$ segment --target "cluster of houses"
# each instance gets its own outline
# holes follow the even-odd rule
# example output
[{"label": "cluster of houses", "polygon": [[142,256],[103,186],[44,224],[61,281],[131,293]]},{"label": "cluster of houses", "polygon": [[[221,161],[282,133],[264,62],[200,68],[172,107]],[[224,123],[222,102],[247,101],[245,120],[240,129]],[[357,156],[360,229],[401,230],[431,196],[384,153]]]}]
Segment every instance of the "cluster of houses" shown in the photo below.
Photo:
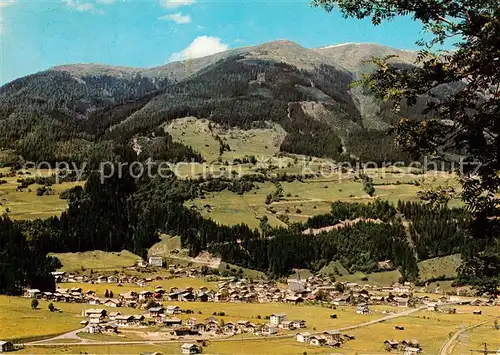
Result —
[{"label": "cluster of houses", "polygon": [[387,351],[402,351],[405,355],[409,355],[420,354],[422,351],[420,344],[418,340],[404,340],[400,342],[396,339],[384,340],[384,346]]},{"label": "cluster of houses", "polygon": [[[301,304],[305,302],[320,302],[334,306],[356,306],[356,314],[370,314],[369,305],[390,305],[396,307],[410,307],[422,304],[426,304],[435,308],[444,303],[467,303],[478,306],[489,305],[498,305],[500,300],[467,299],[459,296],[441,296],[432,299],[427,295],[416,297],[412,284],[395,284],[390,287],[382,287],[352,283],[331,282],[320,277],[314,276],[303,280],[299,278],[288,280],[288,285],[286,289],[278,287],[275,281],[264,280],[250,281],[243,279],[223,279],[218,282],[216,291],[203,287],[196,289],[189,287],[181,289],[173,287],[166,290],[159,286],[152,289],[138,292],[130,291],[116,295],[110,294],[103,298],[98,297],[94,291],[90,290],[83,292],[80,287],[66,288],[59,288],[54,292],[42,292],[37,289],[27,289],[24,297],[33,298],[39,298],[57,302],[74,302],[87,303],[94,306],[119,307],[131,307],[136,308],[142,306],[150,299],[162,301],[190,302],[194,301],[203,302],[262,303],[276,303]],[[97,277],[95,281],[99,283],[114,283],[120,285],[126,281],[135,283],[146,288],[149,284],[162,278],[148,279],[137,279],[132,277],[112,275]]]},{"label": "cluster of houses", "polygon": [[[192,343],[183,343],[180,348],[182,354],[198,354],[202,353],[203,349],[200,345]],[[164,355],[160,352],[144,352],[139,355]]]},{"label": "cluster of houses", "polygon": [[209,317],[200,321],[193,317],[186,319],[182,319],[178,316],[183,312],[179,306],[169,306],[165,307],[156,305],[146,310],[145,314],[132,315],[115,312],[108,313],[105,309],[95,308],[85,310],[82,314],[87,319],[81,322],[85,327],[86,331],[93,333],[102,333],[109,334],[118,333],[119,327],[126,327],[159,326],[163,326],[169,330],[167,334],[173,337],[198,336],[202,335],[209,336],[221,335],[224,336],[230,336],[242,333],[251,333],[256,335],[269,336],[278,334],[279,329],[286,330],[304,329],[307,323],[303,320],[287,320],[286,313],[276,313],[269,316],[268,324],[253,323],[247,320],[240,320],[236,322],[225,322],[214,317]]},{"label": "cluster of houses", "polygon": [[192,301],[207,302],[212,299],[215,292],[211,291],[206,287],[202,287],[195,291],[191,286],[185,289],[180,289],[173,287],[166,291],[161,286],[157,286],[154,290],[146,290],[138,292],[134,291],[129,291],[115,296],[111,291],[108,297],[102,298],[97,296],[96,292],[92,290],[83,291],[82,287],[64,288],[58,288],[53,292],[42,292],[37,289],[26,289],[24,295],[28,298],[35,298],[58,302],[67,302],[86,303],[90,305],[99,305],[109,307],[134,307],[143,306],[149,299],[158,300],[185,301]]},{"label": "cluster of houses", "polygon": [[288,280],[288,286],[286,298],[299,297],[304,300],[319,301],[336,306],[356,306],[356,312],[360,314],[365,314],[369,313],[368,305],[387,305],[397,307],[411,307],[419,305],[426,305],[430,303],[438,306],[444,303],[469,304],[476,306],[496,306],[500,305],[500,298],[494,299],[476,299],[468,297],[468,294],[462,289],[459,295],[437,295],[433,298],[427,294],[417,296],[418,292],[424,291],[416,289],[412,283],[406,282],[402,284],[396,283],[391,286],[385,287],[374,285],[362,285],[352,282],[333,282],[319,276],[312,276],[302,281],[299,276]]},{"label": "cluster of houses", "polygon": [[[82,274],[70,272],[55,271],[51,273],[57,283],[97,283],[101,284],[105,283],[120,284],[135,284],[147,286],[147,285],[155,280],[161,280],[162,276],[157,276],[154,278],[146,278],[123,274],[99,274],[95,273],[87,274]],[[201,277],[203,276],[197,268],[180,267],[175,265],[165,265],[164,257],[150,257],[149,262],[142,260],[138,261],[136,265],[126,268],[132,271],[154,271],[154,268],[164,267],[169,271],[170,277]],[[151,266],[153,270],[148,269],[144,270],[146,268],[150,268]]]},{"label": "cluster of houses", "polygon": [[319,333],[313,334],[308,332],[296,333],[296,340],[301,343],[303,343],[314,346],[321,346],[340,347],[342,343],[354,339],[354,336],[346,334],[342,334],[337,330],[330,330]]}]

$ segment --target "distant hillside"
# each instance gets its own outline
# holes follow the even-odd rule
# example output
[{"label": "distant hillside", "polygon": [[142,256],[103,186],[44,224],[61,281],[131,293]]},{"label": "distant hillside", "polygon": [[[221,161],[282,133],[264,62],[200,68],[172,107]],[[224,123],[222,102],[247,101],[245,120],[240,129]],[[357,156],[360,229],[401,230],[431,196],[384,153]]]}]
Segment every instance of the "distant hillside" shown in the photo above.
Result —
[{"label": "distant hillside", "polygon": [[[353,89],[349,86],[363,68],[363,61],[374,55],[399,54],[403,63],[410,64],[416,53],[393,49],[377,45],[347,45],[308,49],[289,41],[275,41],[256,46],[231,50],[203,58],[173,63],[150,69],[115,67],[96,64],[63,65],[13,81],[0,88],[0,148],[13,149],[28,160],[99,160],[115,155],[114,149],[118,144],[131,145],[134,139],[141,136],[156,140],[161,139],[158,128],[174,119],[191,116],[208,119],[226,126],[246,129],[260,127],[264,121],[272,121],[281,125],[288,134],[279,149],[286,152],[325,157],[349,159],[354,156],[364,160],[403,160],[408,158],[393,145],[390,130],[399,117],[393,114],[387,106],[366,95],[360,88]],[[400,115],[418,118],[418,113],[405,111],[404,106]]]},{"label": "distant hillside", "polygon": [[364,62],[374,57],[384,57],[390,55],[397,56],[390,61],[395,63],[414,64],[418,54],[418,52],[414,51],[402,50],[376,44],[362,43],[348,43],[313,49],[317,52],[328,58],[339,65],[353,72],[358,72],[367,66]]}]

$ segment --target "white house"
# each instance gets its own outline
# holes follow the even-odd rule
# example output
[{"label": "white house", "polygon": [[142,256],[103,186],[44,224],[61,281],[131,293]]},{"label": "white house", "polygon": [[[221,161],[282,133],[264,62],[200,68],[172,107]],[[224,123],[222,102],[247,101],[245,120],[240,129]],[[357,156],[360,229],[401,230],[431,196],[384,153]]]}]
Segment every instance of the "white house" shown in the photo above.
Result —
[{"label": "white house", "polygon": [[160,256],[150,256],[148,261],[151,266],[159,267],[163,267],[164,263],[164,258]]},{"label": "white house", "polygon": [[95,313],[88,315],[89,324],[100,324],[103,320],[104,317],[100,314]]},{"label": "white house", "polygon": [[299,342],[304,343],[308,343],[310,339],[311,335],[310,333],[306,332],[302,333],[300,333],[296,334],[296,340]]},{"label": "white house", "polygon": [[281,322],[286,321],[287,318],[285,313],[273,313],[270,317],[270,324],[273,325],[279,325]]},{"label": "white house", "polygon": [[38,289],[27,289],[26,292],[26,297],[31,298],[36,298],[41,295],[41,291]]},{"label": "white house", "polygon": [[181,345],[181,350],[182,354],[194,354],[201,353],[201,349],[195,344],[189,343],[185,343]]},{"label": "white house", "polygon": [[167,306],[166,311],[167,314],[180,314],[181,312],[181,310],[179,306]]}]

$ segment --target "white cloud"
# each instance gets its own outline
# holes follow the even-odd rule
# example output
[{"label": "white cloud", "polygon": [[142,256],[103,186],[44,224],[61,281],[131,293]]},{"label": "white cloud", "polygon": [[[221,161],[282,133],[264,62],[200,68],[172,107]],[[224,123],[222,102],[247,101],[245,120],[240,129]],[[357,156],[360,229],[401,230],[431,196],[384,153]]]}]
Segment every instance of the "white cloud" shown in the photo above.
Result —
[{"label": "white cloud", "polygon": [[183,14],[179,12],[174,14],[166,15],[159,17],[160,20],[164,20],[173,21],[178,24],[187,24],[191,22],[191,17],[188,15],[181,15]]},{"label": "white cloud", "polygon": [[102,14],[105,12],[101,8],[97,7],[96,4],[101,5],[109,5],[113,4],[117,0],[95,0],[95,2],[84,1],[80,0],[61,0],[67,7],[79,12],[89,12],[95,14]]},{"label": "white cloud", "polygon": [[[18,1],[16,0],[0,0],[0,8],[6,7],[14,4]],[[4,31],[4,20],[2,16],[3,9],[1,13],[0,11],[0,35],[3,35]]]},{"label": "white cloud", "polygon": [[75,0],[63,0],[63,3],[68,7],[77,11],[82,12],[89,12],[98,14],[102,14],[102,10],[97,9],[94,5],[93,3],[86,2],[82,2]]},{"label": "white cloud", "polygon": [[0,7],[5,7],[16,3],[18,1],[16,0],[0,0]]},{"label": "white cloud", "polygon": [[193,4],[197,1],[193,0],[160,0],[160,5],[165,8],[170,8],[168,9],[176,8],[184,6],[188,6]]},{"label": "white cloud", "polygon": [[186,48],[179,52],[173,53],[168,60],[173,61],[178,61],[187,59],[198,58],[206,56],[227,50],[230,47],[226,44],[222,43],[220,38],[208,36],[200,36],[194,39]]}]

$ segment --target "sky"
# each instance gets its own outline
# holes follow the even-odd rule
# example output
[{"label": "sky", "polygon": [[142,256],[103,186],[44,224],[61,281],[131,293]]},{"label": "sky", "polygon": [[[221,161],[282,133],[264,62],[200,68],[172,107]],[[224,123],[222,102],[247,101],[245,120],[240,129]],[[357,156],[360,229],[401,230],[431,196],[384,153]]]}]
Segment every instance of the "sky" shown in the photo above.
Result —
[{"label": "sky", "polygon": [[20,77],[63,64],[80,63],[97,63],[120,66],[147,67],[162,65],[171,61],[203,56],[231,48],[253,45],[279,39],[286,39],[310,48],[350,42],[362,42],[377,43],[403,49],[416,49],[415,41],[422,37],[420,25],[408,18],[399,19],[374,27],[369,20],[344,19],[338,12],[328,13],[320,8],[311,7],[309,0],[82,0],[0,0],[0,85]]}]

